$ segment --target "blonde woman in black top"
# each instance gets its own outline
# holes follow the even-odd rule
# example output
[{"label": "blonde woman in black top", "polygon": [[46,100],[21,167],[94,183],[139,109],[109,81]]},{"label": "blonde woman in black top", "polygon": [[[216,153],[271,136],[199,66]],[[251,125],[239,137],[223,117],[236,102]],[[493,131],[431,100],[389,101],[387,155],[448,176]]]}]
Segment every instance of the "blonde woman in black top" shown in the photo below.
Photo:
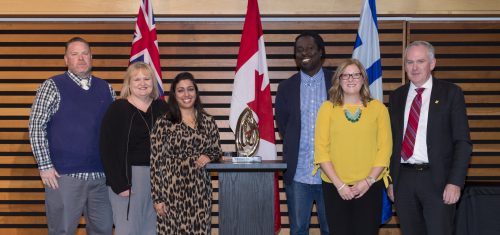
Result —
[{"label": "blonde woman in black top", "polygon": [[166,103],[160,99],[159,90],[150,66],[142,62],[137,62],[129,66],[125,76],[121,93],[121,98],[111,104],[102,122],[100,143],[102,160],[106,176],[106,181],[109,191],[109,197],[112,205],[115,228],[115,235],[131,234],[139,234],[150,235],[156,234],[156,214],[153,208],[151,196],[150,173],[150,133],[157,118],[167,111]]}]

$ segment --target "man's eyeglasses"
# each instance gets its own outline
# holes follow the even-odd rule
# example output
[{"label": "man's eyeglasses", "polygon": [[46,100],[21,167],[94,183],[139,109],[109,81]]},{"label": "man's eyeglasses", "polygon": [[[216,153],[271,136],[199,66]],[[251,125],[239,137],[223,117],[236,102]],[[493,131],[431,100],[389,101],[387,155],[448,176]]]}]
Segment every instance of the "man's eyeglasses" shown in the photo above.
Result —
[{"label": "man's eyeglasses", "polygon": [[348,78],[353,78],[355,80],[360,80],[358,79],[362,78],[362,73],[354,73],[350,74],[342,74],[340,75],[340,79],[345,81],[348,80],[350,79]]}]

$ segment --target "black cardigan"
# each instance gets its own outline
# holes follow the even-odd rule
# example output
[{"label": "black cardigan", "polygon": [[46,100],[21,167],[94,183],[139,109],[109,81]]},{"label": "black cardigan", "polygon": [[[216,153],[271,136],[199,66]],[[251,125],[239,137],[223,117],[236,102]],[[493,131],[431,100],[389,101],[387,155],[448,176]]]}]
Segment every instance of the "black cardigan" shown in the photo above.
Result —
[{"label": "black cardigan", "polygon": [[[106,178],[106,184],[111,187],[114,192],[118,194],[131,188],[132,173],[131,168],[131,163],[126,158],[127,154],[127,145],[131,124],[135,118],[140,118],[140,114],[134,106],[125,99],[118,99],[111,104],[106,113],[102,121],[100,137],[100,152]],[[162,115],[167,112],[167,105],[165,101],[158,99],[153,101],[151,105],[153,112],[153,123]]]}]

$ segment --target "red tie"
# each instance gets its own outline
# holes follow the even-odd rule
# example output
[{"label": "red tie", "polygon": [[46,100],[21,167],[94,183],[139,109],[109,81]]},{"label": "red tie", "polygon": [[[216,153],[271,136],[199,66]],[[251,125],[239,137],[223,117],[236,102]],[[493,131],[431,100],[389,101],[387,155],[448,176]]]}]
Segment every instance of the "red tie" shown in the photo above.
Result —
[{"label": "red tie", "polygon": [[411,106],[410,112],[409,114],[407,126],[403,141],[401,153],[401,157],[406,161],[413,155],[414,150],[414,146],[417,132],[421,106],[422,104],[422,93],[425,88],[418,88],[414,90],[416,90],[417,94],[413,100]]}]

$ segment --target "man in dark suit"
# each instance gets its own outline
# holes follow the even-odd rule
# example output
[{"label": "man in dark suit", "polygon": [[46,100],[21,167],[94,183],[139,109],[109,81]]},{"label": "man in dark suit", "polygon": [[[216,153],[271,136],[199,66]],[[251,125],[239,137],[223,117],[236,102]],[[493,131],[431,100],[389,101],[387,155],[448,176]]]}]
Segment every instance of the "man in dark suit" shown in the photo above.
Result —
[{"label": "man in dark suit", "polygon": [[322,235],[329,234],[325,211],[320,174],[311,175],[314,168],[314,131],[317,112],[322,103],[327,100],[333,73],[326,69],[322,68],[325,52],[324,41],[317,33],[305,32],[295,38],[294,57],[300,72],[279,84],[275,102],[276,120],[280,134],[283,140],[283,155],[287,165],[287,169],[284,174],[284,180],[287,199],[288,211],[291,235],[309,234],[309,224],[313,203],[316,202],[317,212]]},{"label": "man in dark suit", "polygon": [[409,235],[435,234],[440,235],[453,234],[453,219],[455,211],[455,204],[459,199],[465,179],[472,150],[465,104],[463,92],[459,87],[451,83],[439,80],[431,75],[436,63],[433,46],[429,43],[424,41],[415,41],[406,48],[404,59],[404,67],[410,82],[395,90],[390,97],[390,113],[393,138],[393,153],[391,159],[390,170],[394,184],[389,186],[389,196],[395,203],[396,209],[400,222],[402,234]]}]

